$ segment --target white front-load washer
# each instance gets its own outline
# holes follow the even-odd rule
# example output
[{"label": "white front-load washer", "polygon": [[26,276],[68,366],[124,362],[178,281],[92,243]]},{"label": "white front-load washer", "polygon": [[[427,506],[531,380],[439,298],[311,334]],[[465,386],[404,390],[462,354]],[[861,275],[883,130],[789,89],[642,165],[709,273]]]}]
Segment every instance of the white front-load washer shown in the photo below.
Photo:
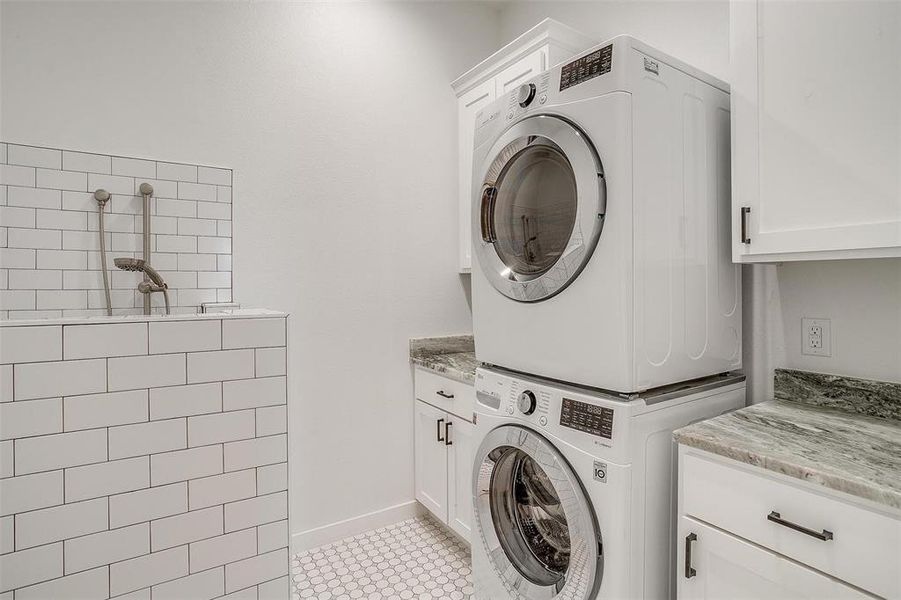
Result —
[{"label": "white front-load washer", "polygon": [[591,387],[630,393],[736,369],[741,367],[741,317],[740,270],[730,259],[730,108],[728,85],[627,36],[619,36],[539,75],[480,111],[476,117],[473,186],[473,323],[477,358],[484,363]]},{"label": "white front-load washer", "polygon": [[471,537],[473,581],[476,600],[563,600],[664,599],[674,597],[675,525],[676,498],[673,429],[744,406],[745,388],[743,375],[729,374],[710,377],[690,385],[666,387],[627,401],[615,396],[494,369],[479,368],[476,375],[476,422],[473,473],[473,524]]}]

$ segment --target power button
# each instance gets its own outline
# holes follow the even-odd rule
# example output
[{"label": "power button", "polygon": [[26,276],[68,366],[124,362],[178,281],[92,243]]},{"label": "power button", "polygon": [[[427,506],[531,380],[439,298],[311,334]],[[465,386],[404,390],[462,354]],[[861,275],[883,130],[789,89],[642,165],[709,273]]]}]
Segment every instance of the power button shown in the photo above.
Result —
[{"label": "power button", "polygon": [[548,421],[546,416],[541,416],[539,420],[540,425],[545,426],[546,426]]}]

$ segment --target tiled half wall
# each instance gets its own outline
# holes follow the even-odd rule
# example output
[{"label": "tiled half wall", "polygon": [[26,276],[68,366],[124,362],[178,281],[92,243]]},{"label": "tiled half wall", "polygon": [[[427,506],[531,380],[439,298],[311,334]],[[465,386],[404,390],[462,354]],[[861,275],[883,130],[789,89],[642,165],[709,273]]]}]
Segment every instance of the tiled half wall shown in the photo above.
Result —
[{"label": "tiled half wall", "polygon": [[[113,314],[140,313],[144,296],[134,289],[143,276],[114,268],[113,257],[142,257],[143,204],[137,188],[145,181],[155,187],[151,207],[151,264],[168,283],[173,312],[194,313],[202,302],[231,302],[232,170],[226,169],[12,144],[0,143],[0,319],[10,319],[104,315],[106,306],[100,262],[98,205],[92,194],[98,188],[107,189],[113,196],[106,206],[105,225]],[[163,311],[163,294],[152,294],[154,312]]]},{"label": "tiled half wall", "polygon": [[148,321],[96,324],[0,325],[0,600],[29,600],[57,598],[103,599],[120,596],[132,600],[234,597],[259,599],[288,598],[286,359],[285,318],[152,318]]}]

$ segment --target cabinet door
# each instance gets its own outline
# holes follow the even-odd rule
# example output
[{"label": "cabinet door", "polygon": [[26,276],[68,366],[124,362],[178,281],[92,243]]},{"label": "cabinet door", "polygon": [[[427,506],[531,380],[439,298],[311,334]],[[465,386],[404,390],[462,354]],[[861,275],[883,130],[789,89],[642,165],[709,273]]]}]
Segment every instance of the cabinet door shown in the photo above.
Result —
[{"label": "cabinet door", "polygon": [[475,116],[480,109],[494,100],[496,96],[495,81],[491,79],[484,82],[458,98],[459,186],[459,236],[460,240],[459,257],[460,272],[470,272],[471,266],[471,218],[473,164],[472,163],[474,138]]},{"label": "cabinet door", "polygon": [[443,522],[447,522],[448,514],[447,501],[448,493],[447,448],[445,444],[445,430],[448,417],[447,413],[418,400],[415,403],[415,441],[414,456],[415,498]]},{"label": "cabinet door", "polygon": [[473,443],[474,425],[462,419],[451,417],[451,423],[447,434],[451,445],[448,448],[448,525],[465,540],[470,541],[473,497],[472,496]]},{"label": "cabinet door", "polygon": [[733,152],[733,259],[740,262],[893,256],[901,256],[901,97],[901,2],[782,2],[734,0],[731,11]]},{"label": "cabinet door", "polygon": [[[871,597],[834,579],[724,532],[683,515],[679,524],[677,574],[679,600],[742,600],[859,599]],[[694,570],[687,573],[686,568]]]}]

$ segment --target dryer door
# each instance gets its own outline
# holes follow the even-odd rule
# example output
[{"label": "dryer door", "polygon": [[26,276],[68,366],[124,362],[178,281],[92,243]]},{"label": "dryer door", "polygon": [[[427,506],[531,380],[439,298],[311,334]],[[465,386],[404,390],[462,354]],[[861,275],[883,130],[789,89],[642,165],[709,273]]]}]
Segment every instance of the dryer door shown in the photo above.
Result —
[{"label": "dryer door", "polygon": [[606,189],[601,162],[591,142],[577,126],[558,116],[539,115],[521,120],[503,133],[491,149],[480,174],[481,189],[474,201],[473,220],[474,249],[484,273],[499,292],[512,299],[527,302],[544,300],[560,292],[577,277],[591,256],[600,236],[606,208]]},{"label": "dryer door", "polygon": [[603,567],[601,539],[594,513],[579,481],[562,455],[545,438],[530,430],[516,426],[503,426],[489,432],[476,454],[474,466],[475,528],[479,535],[472,543],[482,544],[495,575],[513,599],[541,600],[546,599],[586,600],[595,598],[601,582]]}]

